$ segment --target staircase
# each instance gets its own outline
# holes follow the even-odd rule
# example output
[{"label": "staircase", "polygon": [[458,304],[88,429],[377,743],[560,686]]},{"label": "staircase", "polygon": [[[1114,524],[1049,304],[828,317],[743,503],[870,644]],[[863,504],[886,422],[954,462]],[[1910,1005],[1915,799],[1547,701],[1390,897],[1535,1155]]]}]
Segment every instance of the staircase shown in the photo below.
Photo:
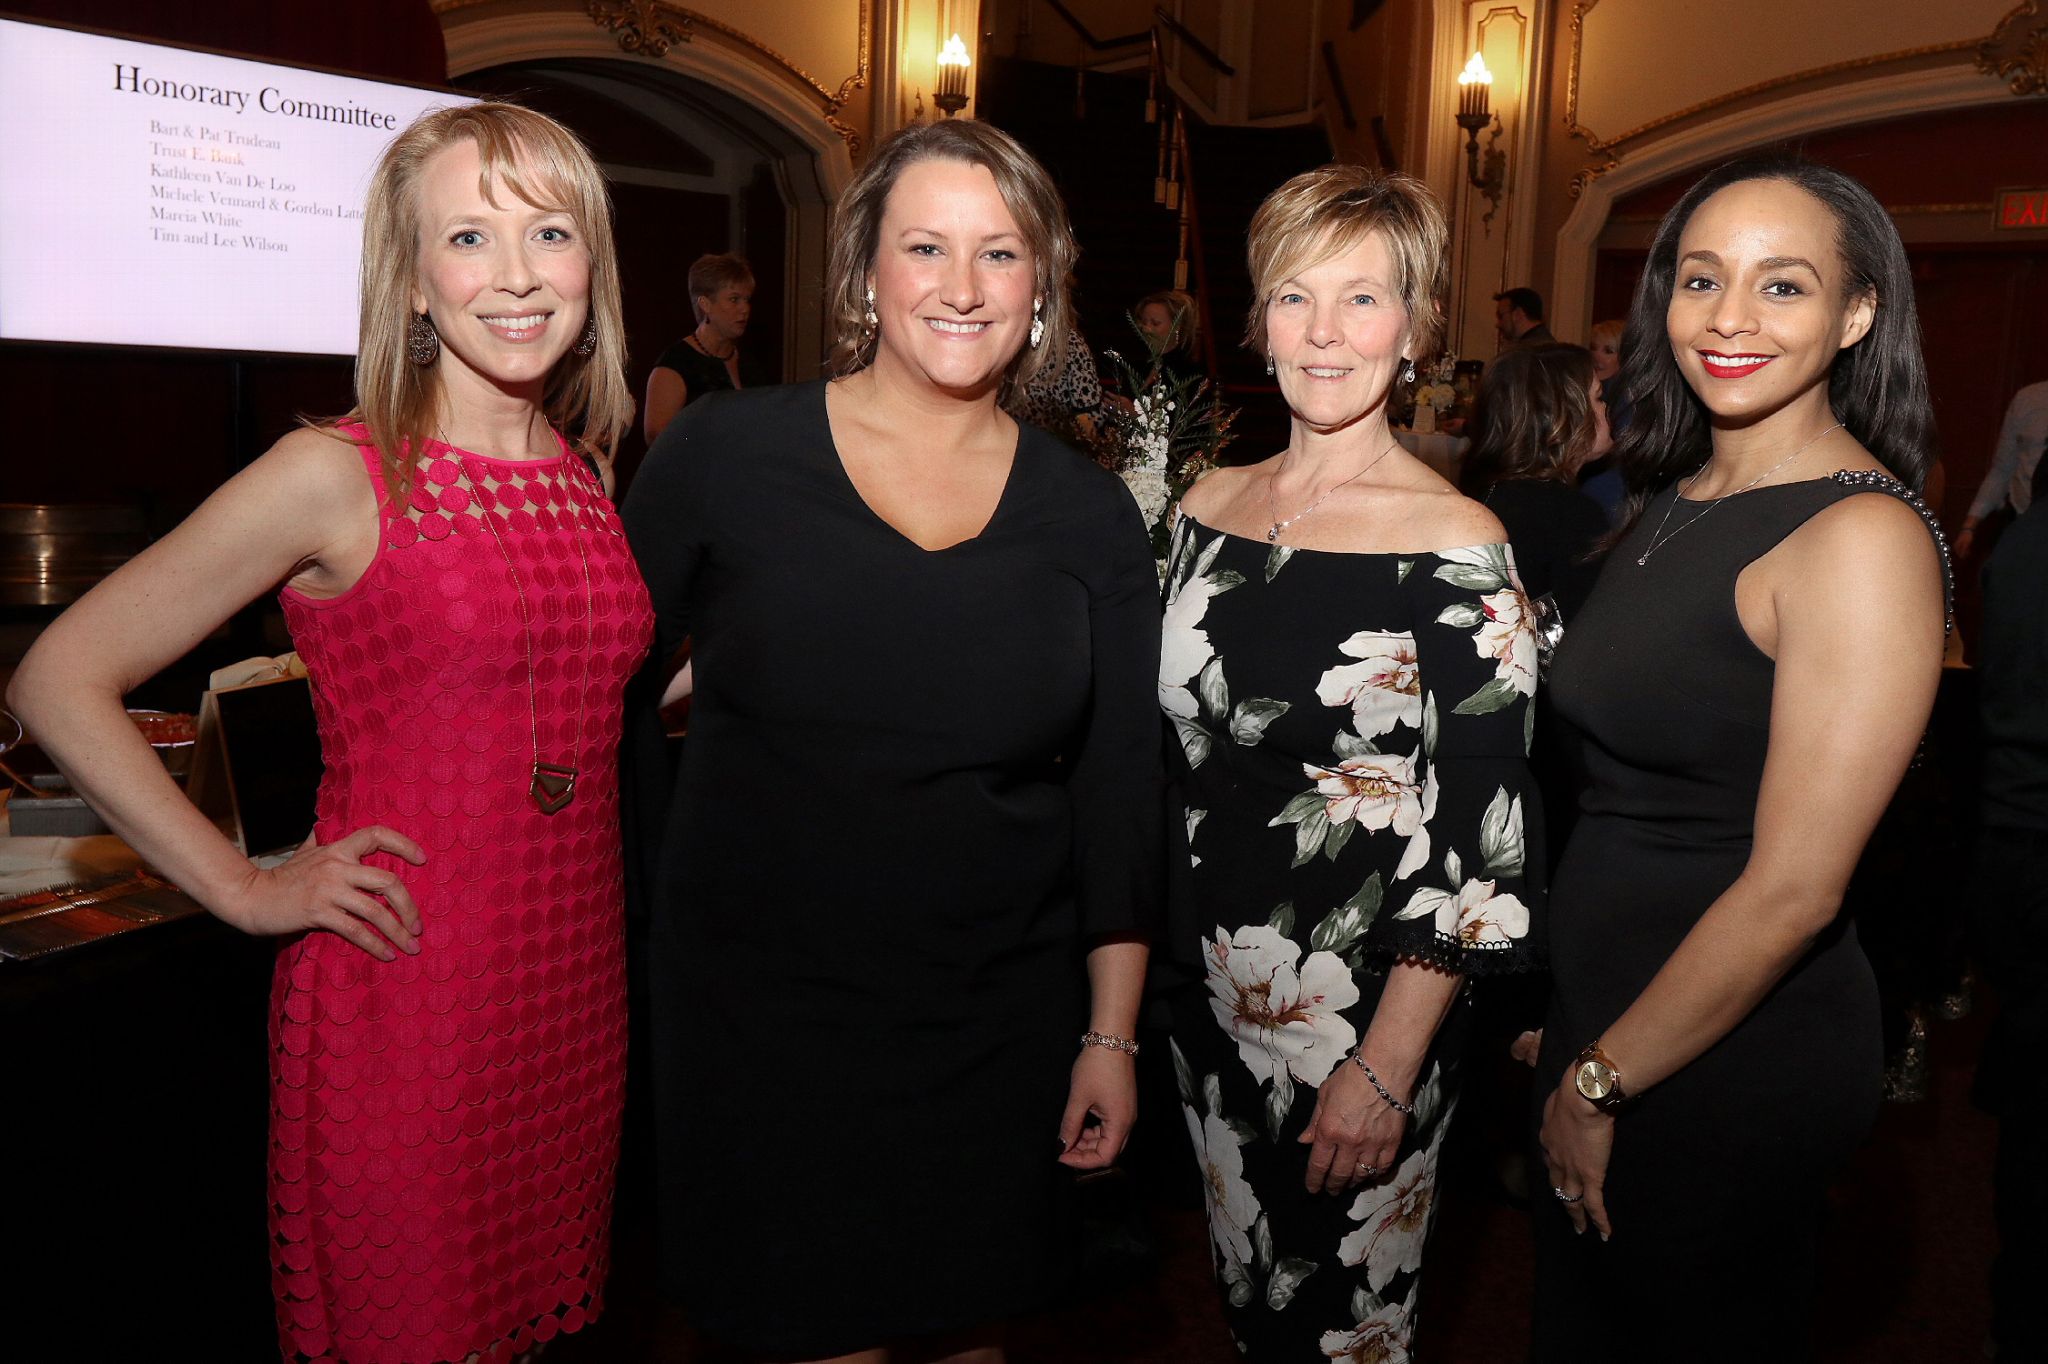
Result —
[{"label": "staircase", "polygon": [[[1011,58],[986,61],[977,94],[981,116],[1013,133],[1048,168],[1066,199],[1081,252],[1074,297],[1082,332],[1092,347],[1132,354],[1143,346],[1125,316],[1139,296],[1173,286],[1181,214],[1154,201],[1160,129],[1144,119],[1147,92],[1144,74],[1105,74]],[[1330,148],[1321,128],[1206,127],[1188,117],[1182,190],[1190,200],[1188,290],[1200,302],[1210,367],[1228,402],[1242,409],[1226,461],[1264,459],[1287,439],[1287,417],[1261,359],[1240,344],[1252,295],[1243,250],[1250,219],[1265,195],[1290,176],[1328,161]],[[1163,100],[1160,117],[1170,118],[1172,105]]]}]

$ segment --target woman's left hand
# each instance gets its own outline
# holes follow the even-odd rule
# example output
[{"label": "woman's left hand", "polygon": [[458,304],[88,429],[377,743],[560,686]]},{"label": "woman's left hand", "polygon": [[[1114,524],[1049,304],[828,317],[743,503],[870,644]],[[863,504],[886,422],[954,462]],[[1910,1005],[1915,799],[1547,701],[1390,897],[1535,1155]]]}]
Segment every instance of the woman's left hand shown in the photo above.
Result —
[{"label": "woman's left hand", "polygon": [[[1061,1163],[1077,1169],[1103,1169],[1111,1165],[1123,1147],[1137,1116],[1137,1093],[1134,1058],[1121,1052],[1098,1046],[1083,1046],[1072,1070],[1069,1099],[1060,1125]],[[1092,1114],[1098,1121],[1089,1127],[1085,1119]]]},{"label": "woman's left hand", "polygon": [[[1345,1193],[1357,1185],[1383,1177],[1393,1168],[1408,1120],[1375,1092],[1353,1061],[1345,1057],[1318,1088],[1315,1109],[1298,1141],[1311,1146],[1304,1185],[1309,1192]],[[1283,1072],[1281,1083],[1292,1083]]]},{"label": "woman's left hand", "polygon": [[1577,1232],[1583,1233],[1590,1222],[1604,1240],[1611,1238],[1611,1225],[1604,1204],[1604,1183],[1613,1144],[1615,1118],[1597,1109],[1578,1092],[1570,1071],[1546,1101],[1539,1140],[1545,1159],[1553,1197],[1561,1201]]}]

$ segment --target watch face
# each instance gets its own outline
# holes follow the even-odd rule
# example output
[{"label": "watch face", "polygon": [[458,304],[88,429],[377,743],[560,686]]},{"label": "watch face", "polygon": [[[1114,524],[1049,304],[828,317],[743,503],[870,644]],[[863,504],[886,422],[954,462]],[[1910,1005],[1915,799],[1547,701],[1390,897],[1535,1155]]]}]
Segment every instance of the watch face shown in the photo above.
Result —
[{"label": "watch face", "polygon": [[1588,1060],[1581,1063],[1575,1077],[1576,1088],[1584,1097],[1595,1102],[1605,1099],[1614,1089],[1616,1074],[1611,1068],[1597,1061]]}]

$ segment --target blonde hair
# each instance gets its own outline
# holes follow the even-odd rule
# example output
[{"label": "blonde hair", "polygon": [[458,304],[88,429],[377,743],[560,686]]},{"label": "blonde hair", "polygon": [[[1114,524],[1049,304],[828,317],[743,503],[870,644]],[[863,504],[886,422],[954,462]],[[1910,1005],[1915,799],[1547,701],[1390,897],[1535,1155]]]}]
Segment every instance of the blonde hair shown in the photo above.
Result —
[{"label": "blonde hair", "polygon": [[702,254],[691,266],[687,274],[687,284],[691,305],[697,324],[701,326],[707,316],[698,301],[705,297],[714,297],[727,289],[756,283],[748,261],[737,254]]},{"label": "blonde hair", "polygon": [[866,323],[866,294],[878,252],[881,225],[890,192],[905,168],[926,160],[954,160],[988,169],[1031,255],[1044,330],[1041,345],[1023,347],[1007,369],[1000,399],[1007,408],[1019,401],[1026,386],[1040,372],[1058,373],[1065,362],[1068,339],[1074,330],[1068,283],[1079,253],[1062,198],[1045,169],[1009,134],[975,119],[950,119],[905,127],[882,142],[840,199],[835,213],[825,280],[825,297],[831,341],[827,370],[835,377],[845,377],[874,363],[878,332]]},{"label": "blonde hair", "polygon": [[1612,348],[1619,354],[1622,339],[1626,325],[1624,321],[1616,319],[1598,322],[1592,326],[1589,336],[1588,349],[1596,348],[1604,343]]},{"label": "blonde hair", "polygon": [[1408,359],[1423,361],[1436,357],[1445,329],[1444,297],[1448,288],[1448,225],[1441,204],[1420,180],[1355,165],[1334,163],[1295,176],[1270,194],[1257,210],[1248,232],[1247,259],[1254,292],[1244,341],[1262,353],[1266,348],[1266,310],[1279,284],[1309,266],[1347,252],[1375,232],[1385,235],[1394,267],[1394,283],[1409,316]]},{"label": "blonde hair", "polygon": [[438,365],[414,365],[406,354],[421,255],[420,182],[425,165],[434,155],[463,140],[475,142],[481,164],[479,190],[494,206],[499,182],[529,206],[568,212],[590,258],[589,318],[595,323],[596,349],[587,357],[568,350],[547,378],[542,402],[546,419],[580,452],[608,464],[634,410],[624,371],[625,343],[610,202],[601,171],[576,135],[541,113],[505,102],[482,102],[430,111],[411,124],[385,149],[369,185],[363,229],[358,354],[355,369],[356,408],[340,421],[360,423],[380,456],[392,501],[401,502],[411,489],[414,456],[435,433],[441,390]]},{"label": "blonde hair", "polygon": [[1134,317],[1149,306],[1157,305],[1165,310],[1169,319],[1169,329],[1164,339],[1156,344],[1161,352],[1180,350],[1192,353],[1200,333],[1199,311],[1193,297],[1182,290],[1163,290],[1150,293],[1138,300],[1131,311]]}]

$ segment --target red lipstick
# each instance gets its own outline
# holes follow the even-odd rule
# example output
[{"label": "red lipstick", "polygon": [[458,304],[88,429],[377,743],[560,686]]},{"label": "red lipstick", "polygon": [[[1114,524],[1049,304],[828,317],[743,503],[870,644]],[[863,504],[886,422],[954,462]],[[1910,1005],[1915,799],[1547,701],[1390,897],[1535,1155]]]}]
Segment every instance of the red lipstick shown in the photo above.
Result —
[{"label": "red lipstick", "polygon": [[1698,351],[1702,365],[1710,377],[1718,379],[1740,379],[1755,373],[1776,357],[1759,355],[1729,355],[1710,352]]}]

